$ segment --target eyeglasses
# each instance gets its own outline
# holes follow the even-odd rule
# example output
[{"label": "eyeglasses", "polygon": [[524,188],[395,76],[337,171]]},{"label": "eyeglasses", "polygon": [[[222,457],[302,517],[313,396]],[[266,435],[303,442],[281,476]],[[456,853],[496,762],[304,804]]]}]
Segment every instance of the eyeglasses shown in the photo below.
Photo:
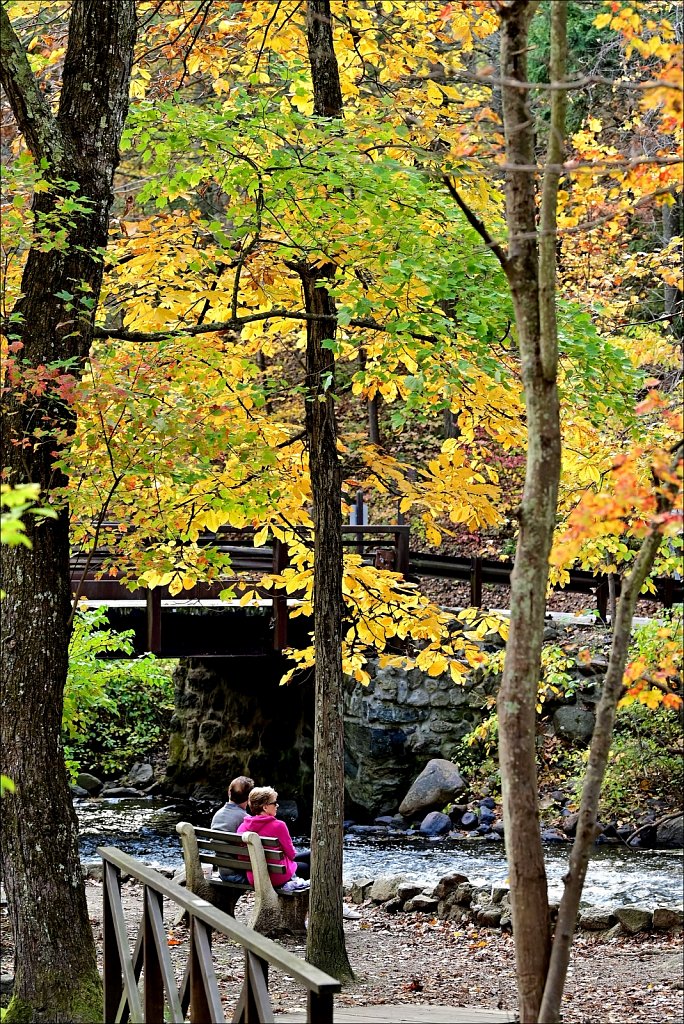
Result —
[{"label": "eyeglasses", "polygon": [[278,807],[279,805],[278,803],[274,801],[275,802],[270,802],[265,805],[266,806],[274,806]]}]

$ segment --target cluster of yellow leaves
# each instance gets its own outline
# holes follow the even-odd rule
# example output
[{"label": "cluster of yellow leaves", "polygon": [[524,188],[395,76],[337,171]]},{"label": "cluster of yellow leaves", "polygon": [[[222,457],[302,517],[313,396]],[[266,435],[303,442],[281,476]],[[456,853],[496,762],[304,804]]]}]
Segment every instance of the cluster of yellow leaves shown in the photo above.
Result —
[{"label": "cluster of yellow leaves", "polygon": [[676,710],[682,706],[682,694],[674,691],[681,690],[682,672],[684,661],[681,640],[681,619],[674,618],[662,623],[657,630],[657,664],[652,664],[652,659],[643,653],[629,663],[624,674],[623,684],[627,692],[620,702],[619,707],[627,706],[635,702],[642,703],[653,709],[660,706]]}]

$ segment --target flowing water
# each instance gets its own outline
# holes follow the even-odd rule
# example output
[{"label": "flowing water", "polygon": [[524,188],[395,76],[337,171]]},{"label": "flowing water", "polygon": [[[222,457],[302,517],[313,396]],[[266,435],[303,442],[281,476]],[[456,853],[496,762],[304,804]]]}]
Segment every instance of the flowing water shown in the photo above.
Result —
[{"label": "flowing water", "polygon": [[[344,838],[344,881],[396,874],[427,884],[435,883],[445,874],[458,870],[478,885],[506,884],[506,867],[503,844],[484,840],[428,839],[418,836],[351,834]],[[175,868],[182,866],[179,838],[175,830],[177,821],[188,820],[207,827],[212,813],[189,804],[170,804],[154,799],[112,799],[77,801],[76,807],[79,823],[81,857],[86,864],[97,861],[96,847],[105,845],[114,846],[145,862]],[[681,850],[644,851],[612,846],[595,848],[591,859],[583,895],[583,904],[598,906],[636,905],[648,907],[681,905],[684,881],[684,858]],[[561,879],[567,865],[568,847],[548,846],[545,851],[551,901],[559,899],[562,891]],[[295,845],[301,848],[309,844],[305,838],[295,838]]]}]

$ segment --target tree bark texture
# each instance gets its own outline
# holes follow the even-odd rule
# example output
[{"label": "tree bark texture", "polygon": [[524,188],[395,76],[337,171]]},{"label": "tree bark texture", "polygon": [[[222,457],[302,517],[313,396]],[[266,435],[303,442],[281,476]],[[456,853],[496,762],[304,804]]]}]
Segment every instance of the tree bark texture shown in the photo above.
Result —
[{"label": "tree bark texture", "polygon": [[[510,83],[527,81],[528,29],[536,4],[521,0],[502,9],[501,56],[502,96],[506,145],[506,209],[509,250],[504,264],[513,298],[526,406],[528,443],[524,491],[518,513],[520,528],[511,587],[511,619],[502,683],[498,699],[499,746],[506,841],[516,955],[516,969],[520,1020],[537,1021],[549,960],[551,939],[546,873],[540,837],[536,761],[536,697],[539,678],[548,575],[548,563],[555,523],[561,452],[559,406],[556,379],[557,347],[555,309],[555,204],[559,174],[545,170],[540,217],[541,238],[537,232],[535,175],[528,170],[535,162],[533,128],[526,89]],[[550,131],[548,164],[559,164],[565,121],[562,108],[556,108]],[[560,31],[565,4],[553,2],[554,32]]]},{"label": "tree bark texture", "polygon": [[[102,1020],[101,990],[78,857],[76,821],[68,787],[61,744],[61,719],[68,660],[70,604],[68,509],[62,508],[57,519],[26,523],[32,546],[2,550],[3,599],[2,662],[2,771],[15,781],[16,792],[2,801],[2,866],[16,948],[15,992],[5,1021],[74,1022]],[[30,369],[69,360],[69,372],[79,375],[89,351],[103,271],[102,252],[106,248],[113,175],[126,113],[136,25],[134,0],[86,0],[72,6],[59,109],[54,117],[44,100],[6,13],[2,9],[2,83],[35,162],[45,161],[51,190],[36,196],[35,207],[40,214],[55,211],[65,182],[77,182],[77,197],[88,209],[71,215],[65,244],[45,252],[33,245],[27,259],[10,339],[24,343],[20,354]],[[65,482],[56,462],[60,432],[73,430],[73,411],[50,387],[31,403],[21,397],[21,381],[7,393],[3,404],[1,465],[10,482],[35,481],[49,500],[50,489]],[[48,432],[37,436],[37,426]]]},{"label": "tree bark texture", "polygon": [[[334,392],[335,359],[330,349],[323,347],[323,341],[334,337],[336,326],[334,301],[324,283],[335,275],[333,263],[320,265],[300,264],[297,269],[302,283],[306,311],[327,318],[307,323],[306,378],[306,428],[313,503],[314,541],[314,588],[315,706],[314,743],[314,793],[311,844],[311,890],[306,959],[339,980],[353,976],[345,948],[342,912],[342,882],[344,775],[343,677],[341,652],[343,612],[342,581],[343,569],[341,499],[341,472],[338,458]],[[306,16],[307,40],[314,95],[314,115],[340,119],[343,109],[338,67],[333,45],[332,22],[329,0],[308,0]]]}]

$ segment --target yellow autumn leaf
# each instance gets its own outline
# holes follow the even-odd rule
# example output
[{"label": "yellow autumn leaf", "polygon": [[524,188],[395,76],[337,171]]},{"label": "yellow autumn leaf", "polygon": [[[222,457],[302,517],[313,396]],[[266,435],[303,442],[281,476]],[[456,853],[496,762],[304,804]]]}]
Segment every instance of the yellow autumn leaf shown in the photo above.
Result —
[{"label": "yellow autumn leaf", "polygon": [[434,106],[441,106],[443,99],[443,95],[441,90],[433,81],[428,81],[426,89],[428,99]]},{"label": "yellow autumn leaf", "polygon": [[439,656],[435,656],[428,668],[428,675],[431,677],[437,677],[443,674],[447,670],[448,666],[446,658]]},{"label": "yellow autumn leaf", "polygon": [[264,545],[267,538],[269,528],[267,524],[257,532],[254,537],[254,547],[260,547]]}]

